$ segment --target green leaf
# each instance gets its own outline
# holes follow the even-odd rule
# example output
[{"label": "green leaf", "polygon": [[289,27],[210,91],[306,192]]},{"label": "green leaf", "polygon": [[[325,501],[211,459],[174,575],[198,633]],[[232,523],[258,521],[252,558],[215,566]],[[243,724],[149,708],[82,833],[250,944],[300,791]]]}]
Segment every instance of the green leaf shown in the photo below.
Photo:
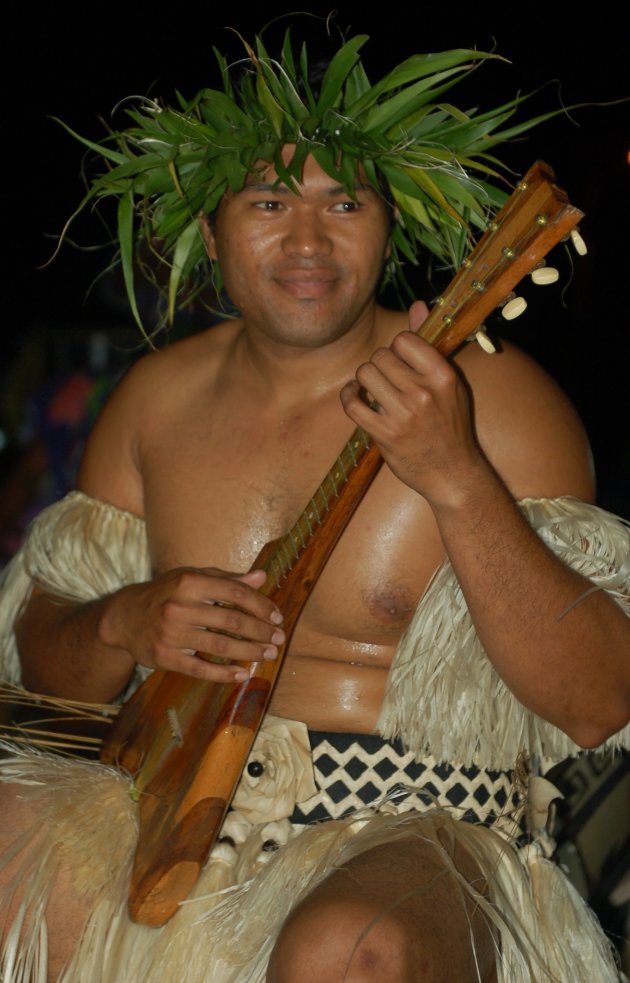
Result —
[{"label": "green leaf", "polygon": [[302,82],[307,99],[307,104],[311,115],[316,115],[318,111],[317,108],[317,103],[309,83],[308,59],[307,44],[303,43],[300,54],[300,67]]},{"label": "green leaf", "polygon": [[174,319],[175,305],[178,290],[182,275],[193,247],[199,244],[201,236],[198,219],[194,218],[178,237],[176,246],[174,251],[168,290],[168,320],[171,325]]},{"label": "green leaf", "polygon": [[212,49],[217,61],[220,70],[226,96],[231,99],[234,95],[230,77],[228,64],[225,58],[219,50],[213,45]]},{"label": "green leaf", "polygon": [[348,74],[358,59],[358,52],[368,39],[368,35],[358,35],[349,41],[335,54],[328,67],[323,79],[319,98],[316,109],[316,113],[321,115],[335,105],[341,94],[343,84]]},{"label": "green leaf", "polygon": [[342,183],[341,175],[336,163],[332,152],[328,147],[318,146],[313,146],[311,152],[318,164],[327,175],[337,182]]},{"label": "green leaf", "polygon": [[347,113],[355,118],[359,116],[383,94],[394,89],[418,80],[427,76],[436,75],[445,70],[454,69],[466,62],[475,62],[487,59],[501,58],[496,55],[471,49],[454,49],[433,54],[425,54],[412,56],[395,68],[376,84],[356,102],[346,107]]},{"label": "green leaf", "polygon": [[205,89],[203,98],[199,104],[199,110],[205,120],[218,128],[224,128],[228,123],[238,127],[251,128],[251,121],[248,115],[222,92],[211,89]]},{"label": "green leaf", "polygon": [[307,156],[310,152],[310,147],[305,141],[301,141],[296,144],[294,152],[287,166],[287,170],[291,177],[300,182],[302,178],[304,162]]},{"label": "green leaf", "polygon": [[449,202],[429,172],[421,168],[403,168],[393,167],[388,163],[379,161],[379,165],[386,175],[391,186],[397,188],[412,197],[426,198],[435,203],[448,215],[458,222],[462,221],[461,217]]},{"label": "green leaf", "polygon": [[278,137],[282,137],[282,132],[283,114],[282,110],[275,100],[265,80],[261,69],[257,75],[256,86],[259,100]]},{"label": "green leaf", "polygon": [[347,78],[345,93],[345,101],[347,105],[355,102],[366,93],[370,91],[371,87],[369,80],[362,63],[359,60],[352,69]]},{"label": "green leaf", "polygon": [[282,65],[270,58],[259,39],[257,39],[258,53],[257,69],[263,73],[268,86],[275,100],[286,114],[298,120],[305,118],[309,115],[308,110],[304,105],[297,92],[289,76]]},{"label": "green leaf", "polygon": [[108,147],[105,143],[96,143],[82,136],[76,132],[61,120],[55,117],[50,117],[53,121],[57,123],[70,135],[79,142],[107,160],[117,163],[123,163],[128,159],[125,155]]},{"label": "green leaf", "polygon": [[274,155],[274,165],[277,176],[277,180],[275,184],[281,183],[287,186],[293,193],[297,194],[298,190],[292,175],[290,171],[284,163],[282,156],[282,146],[278,145],[277,149]]},{"label": "green leaf", "polygon": [[431,228],[433,224],[428,211],[425,205],[419,198],[408,195],[398,189],[394,189],[394,197],[397,205],[404,211],[414,216],[421,224]]},{"label": "green leaf", "polygon": [[452,205],[456,203],[460,206],[459,213],[462,220],[466,221],[463,216],[465,210],[469,210],[483,216],[485,204],[485,195],[480,202],[471,189],[473,185],[467,182],[464,175],[455,176],[443,169],[437,168],[431,172],[432,178],[437,187],[445,194]]},{"label": "green leaf", "polygon": [[118,208],[118,235],[124,283],[133,316],[141,331],[146,337],[146,333],[138,309],[135,295],[133,269],[134,244],[133,239],[133,198],[129,193],[120,197]]},{"label": "green leaf", "polygon": [[290,28],[288,28],[284,36],[281,58],[281,62],[293,85],[295,86],[297,81],[296,69],[292,49]]},{"label": "green leaf", "polygon": [[436,87],[435,83],[444,81],[466,70],[462,68],[454,68],[427,79],[422,79],[381,103],[369,112],[362,122],[362,128],[368,133],[376,133],[385,131],[435,97],[450,88],[455,83],[456,79],[452,79],[450,83]]}]

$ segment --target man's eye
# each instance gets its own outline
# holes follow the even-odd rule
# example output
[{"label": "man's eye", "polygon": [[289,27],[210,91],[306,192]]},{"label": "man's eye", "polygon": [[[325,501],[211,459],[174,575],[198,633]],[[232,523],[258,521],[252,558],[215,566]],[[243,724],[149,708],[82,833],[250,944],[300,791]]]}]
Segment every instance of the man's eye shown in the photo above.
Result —
[{"label": "man's eye", "polygon": [[262,200],[254,203],[256,208],[263,210],[269,211],[273,211],[278,210],[282,207],[282,203],[278,201],[272,200]]},{"label": "man's eye", "polygon": [[361,207],[358,201],[349,200],[347,201],[342,201],[337,203],[333,206],[333,210],[346,213],[357,211]]}]

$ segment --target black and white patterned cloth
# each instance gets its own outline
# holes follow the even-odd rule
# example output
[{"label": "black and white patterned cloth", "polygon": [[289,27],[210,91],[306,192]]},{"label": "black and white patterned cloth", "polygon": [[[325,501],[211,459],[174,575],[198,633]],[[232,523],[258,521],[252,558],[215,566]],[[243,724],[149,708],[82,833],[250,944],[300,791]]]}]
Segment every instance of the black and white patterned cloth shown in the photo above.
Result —
[{"label": "black and white patterned cloth", "polygon": [[344,817],[367,806],[379,806],[385,801],[391,802],[402,811],[412,809],[422,812],[432,805],[446,808],[459,819],[491,825],[500,816],[513,815],[518,806],[518,797],[514,789],[512,772],[488,771],[475,766],[457,766],[438,762],[430,756],[418,760],[413,753],[404,750],[400,741],[388,741],[376,735],[333,733],[309,731],[315,777],[319,792],[307,801],[299,804],[290,818],[292,823],[305,824]]}]

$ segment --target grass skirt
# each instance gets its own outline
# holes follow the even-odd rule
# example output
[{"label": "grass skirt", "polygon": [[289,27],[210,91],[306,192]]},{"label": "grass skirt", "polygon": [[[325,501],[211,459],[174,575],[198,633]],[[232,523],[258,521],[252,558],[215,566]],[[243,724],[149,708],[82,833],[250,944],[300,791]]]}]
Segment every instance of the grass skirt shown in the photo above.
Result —
[{"label": "grass skirt", "polygon": [[[59,978],[60,983],[230,983],[263,983],[273,943],[293,905],[332,871],[364,851],[395,840],[418,837],[431,844],[447,868],[453,870],[460,888],[474,898],[497,931],[498,983],[614,983],[618,978],[610,947],[589,910],[559,870],[534,846],[522,850],[491,829],[455,820],[444,811],[430,806],[423,815],[413,810],[399,814],[391,803],[358,811],[348,818],[294,828],[286,819],[257,824],[239,823],[238,811],[222,831],[231,839],[217,846],[192,896],[164,928],[156,929],[131,924],[126,914],[126,889],[137,831],[131,783],[112,768],[30,752],[16,752],[2,763],[2,779],[14,786],[6,790],[32,802],[38,823],[24,832],[2,861],[6,864],[21,850],[20,868],[13,881],[26,886],[27,894],[7,938],[2,957],[3,983],[45,983],[47,939],[45,909],[50,885],[60,864],[72,867],[76,893],[84,900],[88,914],[84,932],[70,964]],[[456,842],[475,859],[489,885],[489,897],[480,896],[454,869],[450,854]],[[260,845],[271,840],[280,848],[268,853]],[[401,895],[413,888],[402,876]],[[0,903],[6,912],[12,885]]]}]

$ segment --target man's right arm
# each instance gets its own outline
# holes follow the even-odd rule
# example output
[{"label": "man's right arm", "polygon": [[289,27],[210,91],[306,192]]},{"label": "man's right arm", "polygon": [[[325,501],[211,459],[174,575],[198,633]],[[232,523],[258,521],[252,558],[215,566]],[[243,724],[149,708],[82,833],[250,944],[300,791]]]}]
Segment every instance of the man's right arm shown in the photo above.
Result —
[{"label": "man's right arm", "polygon": [[[80,700],[109,703],[123,692],[137,665],[178,671],[215,682],[230,682],[244,678],[245,668],[230,663],[275,658],[283,637],[280,627],[282,618],[276,606],[258,591],[266,579],[262,570],[236,575],[213,569],[182,568],[165,572],[145,583],[132,584],[95,600],[78,605],[35,589],[15,625],[24,685],[34,691]],[[142,480],[136,461],[136,422],[142,418],[156,389],[153,355],[134,368],[120,385],[99,418],[87,446],[79,478],[79,488],[91,496],[138,515],[143,515]],[[221,661],[217,664],[206,659],[215,657]]]}]

